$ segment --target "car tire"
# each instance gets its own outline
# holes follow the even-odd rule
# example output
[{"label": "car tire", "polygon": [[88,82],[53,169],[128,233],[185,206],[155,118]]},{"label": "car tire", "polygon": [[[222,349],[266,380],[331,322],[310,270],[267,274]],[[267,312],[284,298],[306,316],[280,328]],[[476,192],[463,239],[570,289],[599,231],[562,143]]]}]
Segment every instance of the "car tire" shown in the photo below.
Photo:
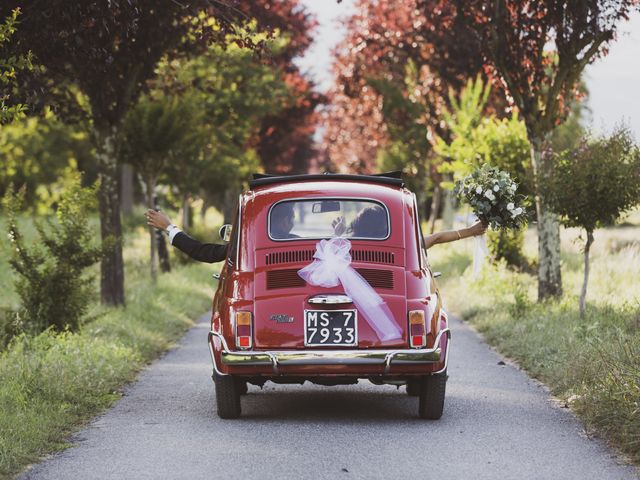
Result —
[{"label": "car tire", "polygon": [[415,397],[420,395],[421,384],[421,380],[417,379],[418,380],[411,380],[407,381],[406,388],[407,394],[410,396]]},{"label": "car tire", "polygon": [[238,379],[238,384],[239,394],[242,395],[246,395],[248,392],[248,383],[245,381]]},{"label": "car tire", "polygon": [[419,401],[419,418],[434,420],[440,419],[443,413],[447,378],[447,376],[446,371],[438,374],[429,375],[423,378],[420,386]]},{"label": "car tire", "polygon": [[223,419],[231,419],[240,417],[241,413],[240,392],[238,379],[230,375],[219,375],[215,372],[213,377],[215,388],[215,392],[218,416]]}]

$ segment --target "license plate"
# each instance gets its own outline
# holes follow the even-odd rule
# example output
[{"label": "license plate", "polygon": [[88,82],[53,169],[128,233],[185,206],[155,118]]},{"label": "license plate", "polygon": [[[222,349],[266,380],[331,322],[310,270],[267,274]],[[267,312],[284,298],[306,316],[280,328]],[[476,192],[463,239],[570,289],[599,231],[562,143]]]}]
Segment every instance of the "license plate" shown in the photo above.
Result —
[{"label": "license plate", "polygon": [[357,314],[356,310],[333,310],[327,311],[305,310],[305,346],[353,346],[357,345]]}]

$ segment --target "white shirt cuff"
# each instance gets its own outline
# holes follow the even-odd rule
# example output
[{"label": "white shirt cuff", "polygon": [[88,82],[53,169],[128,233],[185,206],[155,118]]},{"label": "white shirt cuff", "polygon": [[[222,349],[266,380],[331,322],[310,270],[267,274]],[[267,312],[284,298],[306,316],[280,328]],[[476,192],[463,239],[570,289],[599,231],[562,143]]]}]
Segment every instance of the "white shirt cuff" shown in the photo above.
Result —
[{"label": "white shirt cuff", "polygon": [[165,229],[168,233],[170,242],[172,245],[174,237],[178,234],[176,233],[178,233],[182,231],[178,226],[171,224]]}]

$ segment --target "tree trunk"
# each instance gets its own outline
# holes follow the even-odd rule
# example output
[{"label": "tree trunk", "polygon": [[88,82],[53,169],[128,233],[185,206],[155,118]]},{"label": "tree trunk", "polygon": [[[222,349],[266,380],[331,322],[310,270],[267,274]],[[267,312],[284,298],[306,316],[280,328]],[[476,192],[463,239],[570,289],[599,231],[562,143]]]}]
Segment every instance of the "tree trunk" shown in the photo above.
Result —
[{"label": "tree trunk", "polygon": [[190,210],[189,194],[184,194],[182,198],[182,228],[185,230],[189,230],[191,226],[191,214]]},{"label": "tree trunk", "polygon": [[[156,243],[157,247],[159,263],[161,272],[166,273],[171,272],[170,259],[169,254],[166,242],[165,236],[161,230],[156,229],[155,234]],[[154,209],[159,210],[158,200],[156,195],[154,195]]]},{"label": "tree trunk", "polygon": [[415,193],[416,197],[417,211],[420,221],[426,219],[428,222],[428,218],[424,217],[427,207],[427,202],[428,198],[427,191],[427,186],[429,182],[428,170],[426,166],[427,162],[417,158],[415,165],[416,167],[416,189]]},{"label": "tree trunk", "polygon": [[455,198],[454,194],[452,190],[446,189],[443,193],[443,198],[442,202],[443,206],[442,217],[443,220],[442,225],[442,230],[452,230],[455,212],[454,204],[455,206]]},{"label": "tree trunk", "polygon": [[233,220],[236,215],[237,200],[237,196],[238,192],[232,188],[230,188],[225,191],[224,196],[224,202],[222,208],[222,212],[224,220],[223,223],[226,224],[232,224]]},{"label": "tree trunk", "polygon": [[586,300],[587,288],[589,273],[589,258],[590,248],[592,244],[594,239],[593,232],[587,230],[587,240],[585,245],[584,254],[584,278],[579,302],[580,318],[583,319],[585,314]]},{"label": "tree trunk", "polygon": [[206,215],[207,210],[210,206],[209,202],[207,198],[203,198],[202,201],[202,207],[200,211],[200,218],[202,223],[204,223]]},{"label": "tree trunk", "polygon": [[122,164],[121,166],[120,185],[121,212],[125,215],[131,215],[133,210],[133,167],[128,164]]},{"label": "tree trunk", "polygon": [[562,291],[560,256],[560,232],[558,216],[552,212],[544,197],[541,187],[552,174],[551,166],[549,160],[544,160],[542,155],[543,139],[539,138],[530,138],[532,163],[534,174],[536,193],[535,201],[536,205],[537,219],[539,264],[538,269],[538,299],[542,300],[546,298],[560,296]]},{"label": "tree trunk", "polygon": [[106,305],[124,305],[125,301],[124,288],[124,271],[122,251],[122,230],[120,214],[118,183],[118,175],[116,153],[116,141],[117,133],[115,127],[106,127],[100,128],[96,127],[95,131],[98,169],[98,174],[100,182],[99,197],[99,207],[101,227],[101,241],[114,241],[114,247],[101,259],[101,273],[100,278],[101,302]]},{"label": "tree trunk", "polygon": [[435,231],[435,223],[438,217],[441,204],[442,196],[442,189],[438,184],[434,188],[432,206],[429,231],[432,235]]},{"label": "tree trunk", "polygon": [[[157,283],[156,254],[156,247],[155,228],[149,225],[148,229],[150,237],[150,271],[152,282]],[[153,178],[149,177],[145,177],[146,203],[151,208],[154,204],[153,194],[155,187]]]}]

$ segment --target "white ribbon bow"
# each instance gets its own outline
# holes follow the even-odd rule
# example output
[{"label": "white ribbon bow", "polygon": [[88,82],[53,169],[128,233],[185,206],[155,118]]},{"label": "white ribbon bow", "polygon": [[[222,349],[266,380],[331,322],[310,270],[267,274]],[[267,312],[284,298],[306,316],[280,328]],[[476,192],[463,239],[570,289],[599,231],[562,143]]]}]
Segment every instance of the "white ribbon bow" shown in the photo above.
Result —
[{"label": "white ribbon bow", "polygon": [[351,266],[350,241],[341,237],[337,237],[327,240],[322,240],[316,244],[315,261],[298,271],[298,275],[311,285],[329,288],[341,285],[381,341],[393,340],[402,338],[402,330],[396,323],[388,306],[363,277]]}]

